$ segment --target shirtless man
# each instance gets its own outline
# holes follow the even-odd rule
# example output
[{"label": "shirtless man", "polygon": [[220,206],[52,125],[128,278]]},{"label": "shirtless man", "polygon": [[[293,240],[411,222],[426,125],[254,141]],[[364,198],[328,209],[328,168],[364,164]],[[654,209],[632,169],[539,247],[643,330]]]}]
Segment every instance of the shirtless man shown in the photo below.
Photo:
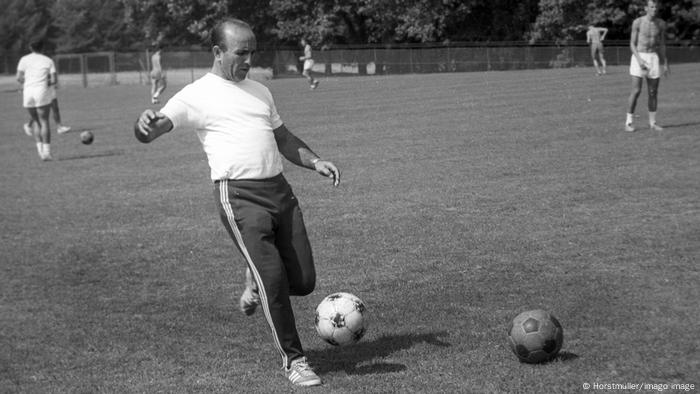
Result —
[{"label": "shirtless man", "polygon": [[[649,0],[645,8],[647,14],[634,20],[631,31],[630,47],[632,52],[630,71],[633,81],[632,90],[628,100],[628,111],[626,117],[625,130],[634,133],[633,118],[638,98],[642,89],[643,79],[647,80],[649,121],[650,129],[654,131],[663,131],[663,128],[656,123],[656,116],[658,88],[661,74],[667,76],[670,72],[666,55],[666,46],[665,42],[666,26],[665,22],[657,17],[658,3],[653,0]],[[660,68],[660,63],[663,63],[663,72]]]},{"label": "shirtless man", "polygon": [[[601,28],[590,25],[587,32],[587,41],[590,45],[592,59],[597,75],[606,74],[606,62],[604,58],[603,40],[604,40],[608,30],[607,28]],[[598,61],[598,57],[600,61],[600,65]]]}]

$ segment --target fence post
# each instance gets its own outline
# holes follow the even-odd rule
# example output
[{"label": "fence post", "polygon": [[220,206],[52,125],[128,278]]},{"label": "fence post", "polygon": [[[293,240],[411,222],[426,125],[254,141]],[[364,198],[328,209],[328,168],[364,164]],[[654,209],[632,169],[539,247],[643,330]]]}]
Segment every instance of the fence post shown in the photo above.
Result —
[{"label": "fence post", "polygon": [[194,73],[195,63],[194,58],[195,57],[190,54],[189,59],[190,57],[190,69],[191,79],[191,83],[195,81]]},{"label": "fence post", "polygon": [[450,49],[449,44],[446,48],[446,59],[445,72],[448,72],[452,71],[450,56]]},{"label": "fence post", "polygon": [[85,54],[81,54],[80,57],[80,65],[82,77],[83,87],[87,88],[88,84],[87,73],[87,55]]},{"label": "fence post", "polygon": [[109,53],[109,58],[110,80],[110,84],[112,85],[116,85],[117,83],[117,74],[115,57],[116,57],[114,50]]},{"label": "fence post", "polygon": [[491,70],[490,53],[490,49],[487,45],[486,50],[486,59],[487,65],[486,63],[487,68],[487,71],[489,71]]},{"label": "fence post", "polygon": [[378,75],[379,70],[379,66],[377,62],[376,49],[377,48],[373,48],[372,50],[373,54],[373,60],[375,67],[375,75]]}]

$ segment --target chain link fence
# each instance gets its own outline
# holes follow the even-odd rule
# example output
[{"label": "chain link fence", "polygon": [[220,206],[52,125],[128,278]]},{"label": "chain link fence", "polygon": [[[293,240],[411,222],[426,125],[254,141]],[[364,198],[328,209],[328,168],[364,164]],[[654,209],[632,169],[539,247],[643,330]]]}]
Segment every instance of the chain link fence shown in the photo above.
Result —
[{"label": "chain link fence", "polygon": [[[356,75],[385,75],[392,74],[491,71],[575,67],[592,67],[589,47],[584,43],[563,46],[549,45],[536,46],[510,43],[497,43],[488,46],[469,44],[395,46],[375,47],[345,47],[314,51],[314,72],[331,76]],[[148,52],[96,52],[80,54],[60,54],[54,56],[61,85],[95,86],[121,84],[149,84],[150,61]],[[160,56],[170,84],[186,84],[198,78],[210,69],[212,61],[211,51],[166,50]],[[298,76],[301,70],[300,50],[287,48],[277,49],[261,48],[256,55],[255,62],[256,70],[252,72],[252,77],[266,78],[273,77],[278,78]],[[666,50],[670,63],[681,63],[700,62],[700,45],[669,45]],[[606,43],[605,56],[608,65],[629,65],[631,53],[627,42]],[[20,54],[0,54],[0,74],[13,81],[16,67]]]}]

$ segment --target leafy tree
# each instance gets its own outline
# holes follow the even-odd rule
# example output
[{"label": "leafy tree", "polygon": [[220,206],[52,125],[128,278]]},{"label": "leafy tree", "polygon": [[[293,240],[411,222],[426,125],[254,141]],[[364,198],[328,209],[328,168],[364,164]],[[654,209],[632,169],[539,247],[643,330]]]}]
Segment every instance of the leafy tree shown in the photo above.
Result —
[{"label": "leafy tree", "polygon": [[554,41],[558,43],[563,43],[569,41],[574,40],[581,29],[585,24],[585,12],[587,8],[587,0],[540,0],[539,5],[539,13],[530,34],[530,42],[545,41]]},{"label": "leafy tree", "polygon": [[692,40],[696,41],[700,40],[700,0],[683,0],[681,1],[674,1],[669,3],[662,8],[662,12],[672,15],[668,21],[668,28],[669,40],[674,41],[679,41]]},{"label": "leafy tree", "polygon": [[[540,0],[537,20],[528,36],[533,42],[552,40],[560,42],[585,39],[585,29],[590,24],[609,28],[608,39],[624,40],[629,39],[631,25],[634,19],[643,15],[647,0],[626,1],[622,0],[596,0],[592,1],[574,0]],[[660,16],[668,23],[668,41],[677,41],[693,39],[700,39],[700,0],[674,0],[661,2]]]},{"label": "leafy tree", "polygon": [[205,45],[208,38],[208,33],[217,21],[226,16],[235,17],[245,20],[251,24],[259,40],[263,40],[272,35],[271,30],[272,22],[270,18],[266,0],[120,0],[126,9],[126,16],[130,23],[140,26],[141,33],[148,44],[157,41],[170,45]]},{"label": "leafy tree", "polygon": [[59,30],[56,40],[58,52],[82,52],[106,50],[123,50],[128,48],[139,39],[137,31],[129,26],[125,17],[125,9],[122,3],[108,0],[63,0],[54,2],[51,12],[54,23]]},{"label": "leafy tree", "polygon": [[3,12],[0,15],[0,37],[2,37],[2,50],[9,52],[27,52],[29,43],[34,40],[43,40],[47,45],[45,46],[47,51],[53,50],[53,42],[52,38],[55,36],[56,30],[50,21],[52,20],[49,10],[52,0],[2,0],[0,3]]}]

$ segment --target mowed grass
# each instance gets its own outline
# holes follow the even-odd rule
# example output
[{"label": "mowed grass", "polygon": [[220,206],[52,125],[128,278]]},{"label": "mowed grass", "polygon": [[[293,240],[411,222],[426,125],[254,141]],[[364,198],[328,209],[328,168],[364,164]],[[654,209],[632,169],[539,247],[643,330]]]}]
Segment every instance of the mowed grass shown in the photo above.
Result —
[{"label": "mowed grass", "polygon": [[[299,330],[307,354],[326,384],[310,391],[336,393],[375,392],[577,392],[586,383],[680,383],[700,385],[700,342],[698,331],[700,288],[700,113],[698,109],[700,69],[695,64],[673,66],[673,75],[661,82],[658,117],[666,132],[651,132],[646,125],[646,90],[638,103],[637,134],[622,132],[630,83],[625,67],[612,68],[608,76],[596,78],[592,69],[572,69],[323,79],[318,90],[311,92],[302,78],[267,81],[285,123],[320,155],[334,161],[343,172],[340,188],[333,188],[329,180],[286,163],[286,174],[302,204],[317,264],[318,280],[314,294],[293,300]],[[33,143],[19,127],[26,117],[18,93],[0,92],[1,239],[0,249],[0,392],[179,393],[279,392],[294,391],[284,376],[263,315],[245,316],[236,309],[243,286],[244,265],[217,216],[206,159],[194,133],[172,133],[146,146],[133,139],[132,122],[148,104],[148,86],[120,86],[97,88],[66,88],[59,92],[63,118],[77,131],[53,138],[54,162],[40,162]],[[520,364],[507,346],[506,331],[510,319],[526,309],[548,309],[563,323],[565,341],[559,358],[544,365]],[[338,291],[354,292],[368,304],[370,329],[360,344],[336,349],[318,339],[313,326],[314,309],[325,295]],[[92,129],[96,138],[91,146],[80,145],[77,130]],[[181,87],[171,85],[165,93],[168,98]]]}]

